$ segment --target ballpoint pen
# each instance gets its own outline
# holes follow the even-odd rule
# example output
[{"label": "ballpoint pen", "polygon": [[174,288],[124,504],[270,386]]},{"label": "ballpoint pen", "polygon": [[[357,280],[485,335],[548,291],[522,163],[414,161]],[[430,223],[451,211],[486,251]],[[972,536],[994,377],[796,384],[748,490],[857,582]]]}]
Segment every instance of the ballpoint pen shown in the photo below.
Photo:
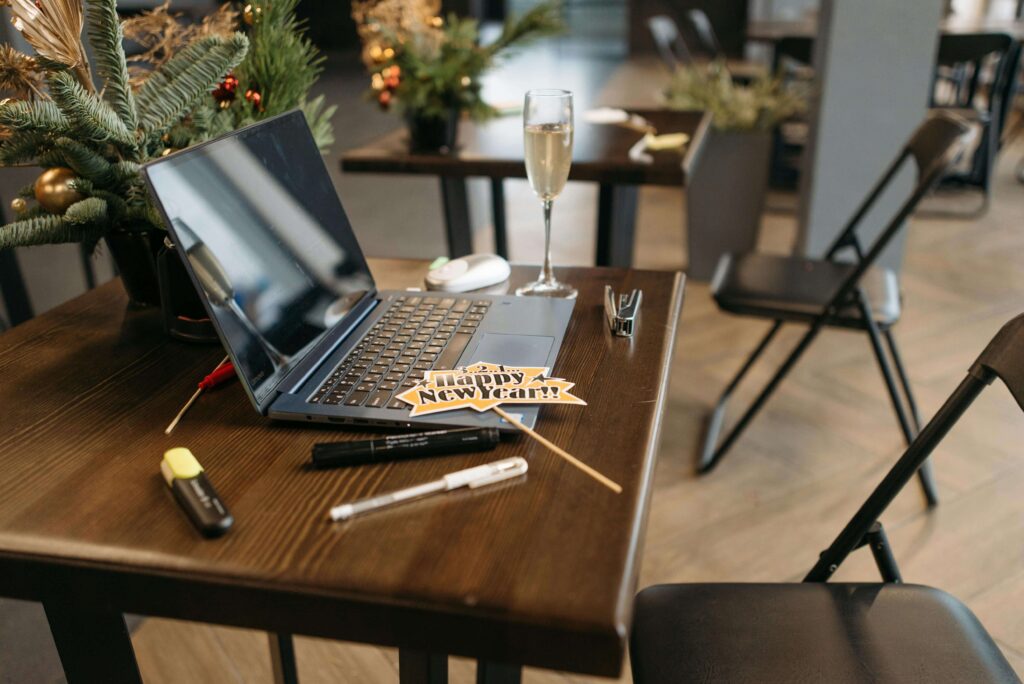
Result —
[{"label": "ballpoint pen", "polygon": [[520,457],[514,457],[450,473],[437,480],[388,493],[358,500],[331,508],[329,514],[332,521],[346,520],[356,515],[381,508],[435,494],[447,492],[465,486],[472,489],[510,479],[526,473],[528,469],[528,462]]}]

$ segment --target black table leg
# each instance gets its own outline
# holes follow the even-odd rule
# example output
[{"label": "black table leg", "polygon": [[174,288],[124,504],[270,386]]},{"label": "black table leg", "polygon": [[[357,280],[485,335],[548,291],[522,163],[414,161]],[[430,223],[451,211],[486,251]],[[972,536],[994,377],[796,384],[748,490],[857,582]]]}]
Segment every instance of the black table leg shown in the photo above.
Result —
[{"label": "black table leg", "polygon": [[32,318],[33,314],[18,261],[13,250],[4,249],[0,251],[0,294],[3,298],[8,317],[12,326],[13,326]]},{"label": "black table leg", "polygon": [[463,256],[472,253],[472,231],[470,220],[466,179],[462,178],[441,177],[440,182],[447,236],[449,256],[453,258]]},{"label": "black table leg", "polygon": [[508,259],[508,251],[506,225],[506,218],[505,201],[502,178],[491,178],[492,215],[494,227],[495,251],[498,255],[504,258]]},{"label": "black table leg", "polygon": [[639,187],[635,185],[619,185],[601,184],[598,205],[598,227],[596,257],[596,265],[628,267],[632,266],[634,236],[638,201]]},{"label": "black table leg", "polygon": [[282,634],[268,633],[269,645],[271,660],[273,680],[276,684],[298,684],[298,677],[293,638],[290,634]]},{"label": "black table leg", "polygon": [[123,614],[115,611],[86,595],[74,595],[70,590],[43,602],[45,611],[67,680],[71,684],[101,682],[113,684],[141,684],[142,681]]},{"label": "black table leg", "polygon": [[477,675],[476,680],[477,684],[520,684],[522,679],[522,666],[478,660],[477,663]]},{"label": "black table leg", "polygon": [[447,655],[441,655],[405,649],[399,649],[399,684],[446,684],[448,680],[448,664]]}]

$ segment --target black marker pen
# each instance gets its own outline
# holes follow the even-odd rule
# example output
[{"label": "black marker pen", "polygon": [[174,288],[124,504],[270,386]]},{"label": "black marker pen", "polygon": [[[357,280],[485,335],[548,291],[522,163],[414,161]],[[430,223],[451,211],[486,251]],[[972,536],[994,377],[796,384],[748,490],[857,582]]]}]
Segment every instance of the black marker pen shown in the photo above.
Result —
[{"label": "black marker pen", "polygon": [[464,452],[492,450],[498,443],[500,438],[497,428],[460,428],[462,429],[440,430],[409,434],[401,434],[373,440],[325,443],[315,444],[312,451],[312,464],[318,468],[325,468],[358,465]]}]

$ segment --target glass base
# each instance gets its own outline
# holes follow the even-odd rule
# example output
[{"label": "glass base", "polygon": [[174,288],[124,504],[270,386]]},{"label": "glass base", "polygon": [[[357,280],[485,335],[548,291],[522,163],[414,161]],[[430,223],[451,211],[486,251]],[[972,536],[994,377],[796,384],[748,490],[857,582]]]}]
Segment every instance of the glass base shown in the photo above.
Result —
[{"label": "glass base", "polygon": [[574,287],[553,279],[550,281],[538,280],[516,289],[516,295],[521,296],[538,296],[555,298],[576,299],[578,292]]}]

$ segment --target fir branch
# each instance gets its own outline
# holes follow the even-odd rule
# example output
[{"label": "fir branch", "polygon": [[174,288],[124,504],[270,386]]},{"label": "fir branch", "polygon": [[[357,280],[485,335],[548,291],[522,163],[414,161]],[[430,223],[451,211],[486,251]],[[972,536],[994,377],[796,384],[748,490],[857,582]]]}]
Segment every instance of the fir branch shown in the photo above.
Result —
[{"label": "fir branch", "polygon": [[543,2],[535,6],[518,18],[510,18],[505,22],[502,32],[495,42],[487,46],[486,50],[490,56],[494,56],[503,51],[513,46],[521,46],[540,37],[555,35],[563,31],[565,27],[560,15],[560,8],[557,3]]},{"label": "fir branch", "polygon": [[98,72],[104,80],[104,95],[120,118],[126,129],[133,131],[137,128],[136,108],[130,84],[123,43],[123,33],[116,9],[116,0],[89,0],[87,13],[90,41],[95,54]]},{"label": "fir branch", "polygon": [[73,204],[67,209],[64,215],[65,220],[72,224],[79,226],[104,226],[108,223],[107,202],[99,197],[89,197]]},{"label": "fir branch", "polygon": [[87,145],[66,137],[55,140],[55,148],[63,154],[67,166],[74,170],[77,175],[99,185],[104,186],[108,185],[112,179],[111,165],[103,156]]},{"label": "fir branch", "polygon": [[325,108],[325,97],[321,95],[303,104],[302,108],[317,145],[321,152],[326,152],[335,142],[331,120],[337,108],[333,105]]},{"label": "fir branch", "polygon": [[76,133],[81,139],[97,142],[110,142],[127,151],[133,151],[137,149],[135,137],[118,116],[107,104],[95,95],[88,92],[67,72],[57,72],[52,74],[49,81],[50,91],[54,101],[71,122]]},{"label": "fir branch", "polygon": [[40,153],[47,145],[47,135],[34,130],[24,130],[15,132],[0,144],[0,166],[9,166],[31,162],[37,159]]},{"label": "fir branch", "polygon": [[71,128],[68,121],[54,102],[46,100],[33,102],[21,101],[10,101],[0,104],[0,125],[14,131],[32,131],[49,134],[59,134],[68,132]]},{"label": "fir branch", "polygon": [[62,216],[47,214],[42,216],[32,217],[10,223],[0,228],[0,249],[47,244],[77,242],[97,239],[103,232],[101,227],[75,225],[68,222]]},{"label": "fir branch", "polygon": [[26,199],[30,199],[34,198],[35,190],[35,186],[34,182],[29,184],[28,184],[19,189],[17,196]]},{"label": "fir branch", "polygon": [[245,56],[249,41],[241,34],[235,34],[227,40],[212,36],[195,41],[150,76],[137,94],[136,102],[139,110],[140,126],[148,136],[158,136],[184,118],[202,96],[210,92]]}]

